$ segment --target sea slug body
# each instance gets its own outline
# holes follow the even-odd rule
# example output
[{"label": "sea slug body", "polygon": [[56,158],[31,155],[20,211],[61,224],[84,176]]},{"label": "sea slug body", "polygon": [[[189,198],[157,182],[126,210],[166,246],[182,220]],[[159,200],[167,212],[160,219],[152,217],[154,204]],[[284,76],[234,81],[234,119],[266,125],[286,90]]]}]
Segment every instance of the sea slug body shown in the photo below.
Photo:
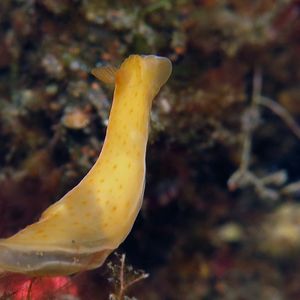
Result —
[{"label": "sea slug body", "polygon": [[28,274],[33,276],[44,275],[72,274],[83,270],[97,268],[103,263],[108,255],[122,243],[131,230],[142,203],[145,180],[145,159],[149,120],[152,101],[169,77],[172,69],[171,62],[166,58],[151,55],[147,56],[131,55],[122,64],[118,70],[110,69],[95,69],[93,74],[103,80],[111,82],[115,79],[115,86],[114,97],[104,144],[100,155],[96,163],[80,183],[69,192],[59,201],[49,207],[42,215],[38,222],[28,226],[9,238],[0,240],[0,269],[4,271]]}]

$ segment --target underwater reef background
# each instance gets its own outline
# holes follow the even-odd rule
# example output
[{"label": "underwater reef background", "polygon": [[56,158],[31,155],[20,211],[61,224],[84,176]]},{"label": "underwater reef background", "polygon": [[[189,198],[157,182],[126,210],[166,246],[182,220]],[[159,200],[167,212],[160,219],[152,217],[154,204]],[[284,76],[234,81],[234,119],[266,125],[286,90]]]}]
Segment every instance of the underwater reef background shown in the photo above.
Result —
[{"label": "underwater reef background", "polygon": [[[70,277],[38,279],[32,285],[28,299],[104,299],[109,299],[182,300],[237,300],[300,299],[300,35],[300,2],[295,0],[160,0],[125,1],[73,0],[0,0],[0,237],[7,237],[38,219],[41,212],[79,182],[95,162],[103,142],[111,103],[112,89],[93,78],[89,71],[95,66],[109,63],[117,66],[130,54],[154,54],[169,57],[173,63],[173,74],[154,102],[147,156],[147,171],[145,197],[142,209],[131,233],[118,251],[119,255],[112,255],[103,267]],[[0,299],[27,299],[29,286],[28,279],[21,276],[0,276]],[[122,272],[131,287],[120,293],[120,276]]]}]

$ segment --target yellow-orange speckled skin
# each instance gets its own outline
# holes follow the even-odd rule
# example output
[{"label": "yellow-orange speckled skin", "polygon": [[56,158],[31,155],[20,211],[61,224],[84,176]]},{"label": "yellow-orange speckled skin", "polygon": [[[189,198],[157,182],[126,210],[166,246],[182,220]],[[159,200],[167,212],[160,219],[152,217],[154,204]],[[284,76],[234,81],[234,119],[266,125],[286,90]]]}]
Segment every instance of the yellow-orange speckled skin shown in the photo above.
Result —
[{"label": "yellow-orange speckled skin", "polygon": [[[116,74],[115,91],[105,141],[100,155],[96,163],[82,181],[59,201],[47,209],[42,215],[39,221],[27,227],[8,239],[0,240],[0,269],[8,271],[38,275],[61,274],[67,274],[79,271],[84,268],[89,269],[101,265],[109,253],[120,245],[130,231],[140,209],[144,190],[146,145],[148,138],[148,126],[152,100],[169,77],[171,72],[171,64],[168,59],[155,56],[143,56],[133,55],[125,60]],[[13,255],[17,256],[18,263],[12,265]],[[91,263],[86,266],[82,265],[91,257]],[[74,264],[70,262],[70,257],[74,259]]]}]

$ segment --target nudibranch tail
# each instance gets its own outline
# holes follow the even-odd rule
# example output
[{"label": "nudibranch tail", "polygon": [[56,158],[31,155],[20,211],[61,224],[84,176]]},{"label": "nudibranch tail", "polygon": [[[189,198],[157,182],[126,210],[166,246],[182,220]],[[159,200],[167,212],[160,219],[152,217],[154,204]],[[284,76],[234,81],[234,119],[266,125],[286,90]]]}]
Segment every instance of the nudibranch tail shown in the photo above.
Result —
[{"label": "nudibranch tail", "polygon": [[70,274],[100,266],[105,260],[108,255],[122,243],[131,230],[142,203],[145,180],[145,159],[148,134],[149,118],[152,100],[169,77],[172,69],[171,63],[168,59],[150,55],[146,56],[132,55],[124,61],[118,70],[110,69],[96,69],[93,73],[102,80],[109,82],[115,81],[114,97],[105,139],[101,153],[96,163],[80,183],[69,192],[59,201],[48,208],[42,215],[38,222],[32,224],[9,238],[0,240],[0,270],[35,275]]},{"label": "nudibranch tail", "polygon": [[0,246],[0,260],[2,267],[2,271],[0,268],[0,273],[6,271],[17,273],[23,273],[32,276],[40,276],[44,275],[47,276],[66,275],[90,269],[96,268],[104,262],[113,249],[108,249],[93,253],[78,251],[79,252],[74,251],[73,253],[55,250],[56,251],[37,251],[33,250],[27,251],[24,249],[15,249],[4,246]]}]

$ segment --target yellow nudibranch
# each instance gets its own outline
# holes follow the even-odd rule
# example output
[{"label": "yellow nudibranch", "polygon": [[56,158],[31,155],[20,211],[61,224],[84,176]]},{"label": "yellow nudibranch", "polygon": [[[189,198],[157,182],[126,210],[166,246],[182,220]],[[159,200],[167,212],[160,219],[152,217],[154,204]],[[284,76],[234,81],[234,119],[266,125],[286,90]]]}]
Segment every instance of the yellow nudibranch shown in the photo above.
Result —
[{"label": "yellow nudibranch", "polygon": [[166,58],[151,55],[147,56],[132,55],[122,63],[118,70],[107,68],[100,68],[93,70],[93,74],[100,79],[110,82],[115,78],[115,91],[105,140],[100,156],[92,168],[79,184],[57,202],[44,211],[38,222],[28,226],[14,235],[6,239],[0,239],[0,267],[1,271],[20,273],[36,276],[47,275],[70,274],[89,269],[97,268],[102,265],[108,255],[122,243],[131,230],[142,203],[145,179],[145,158],[148,135],[149,118],[152,101],[171,74],[172,66],[170,61]]}]

